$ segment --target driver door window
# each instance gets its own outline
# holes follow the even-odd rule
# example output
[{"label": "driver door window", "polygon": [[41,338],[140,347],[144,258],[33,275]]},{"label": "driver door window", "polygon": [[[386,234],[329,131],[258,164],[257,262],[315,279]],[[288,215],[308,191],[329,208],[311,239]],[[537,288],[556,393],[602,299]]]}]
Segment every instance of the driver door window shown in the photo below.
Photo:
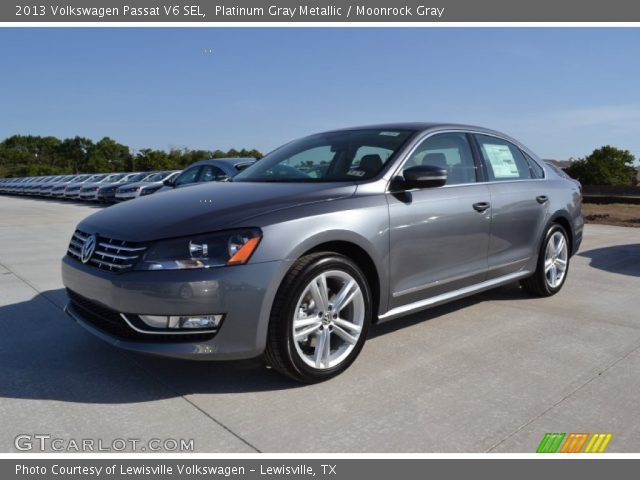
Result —
[{"label": "driver door window", "polygon": [[476,167],[466,134],[461,132],[455,133],[444,133],[431,136],[424,140],[411,155],[404,166],[404,168],[420,165],[431,165],[447,170],[447,185],[456,185],[473,183],[477,182]]}]

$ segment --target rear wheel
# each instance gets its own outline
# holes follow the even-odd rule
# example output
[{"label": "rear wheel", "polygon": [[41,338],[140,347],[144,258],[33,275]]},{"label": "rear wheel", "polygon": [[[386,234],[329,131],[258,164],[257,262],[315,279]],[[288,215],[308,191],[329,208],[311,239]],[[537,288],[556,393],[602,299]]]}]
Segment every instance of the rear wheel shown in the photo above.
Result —
[{"label": "rear wheel", "polygon": [[357,265],[344,256],[333,253],[317,253],[305,256],[298,260],[284,280],[275,299],[270,322],[266,354],[267,361],[278,371],[298,381],[312,383],[329,379],[344,371],[355,359],[363,347],[371,320],[372,311],[370,290],[366,279]]},{"label": "rear wheel", "polygon": [[536,272],[530,277],[521,281],[522,287],[529,292],[539,296],[550,296],[560,291],[566,279],[569,267],[569,254],[568,237],[563,227],[559,224],[555,224],[550,227],[545,236],[539,255]]}]

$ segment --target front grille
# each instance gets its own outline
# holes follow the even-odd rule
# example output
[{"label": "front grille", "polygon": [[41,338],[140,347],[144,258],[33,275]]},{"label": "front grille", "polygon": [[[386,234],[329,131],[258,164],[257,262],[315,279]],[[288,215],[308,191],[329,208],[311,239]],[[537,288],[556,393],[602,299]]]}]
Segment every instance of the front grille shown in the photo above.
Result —
[{"label": "front grille", "polygon": [[[71,290],[67,289],[67,294],[70,300],[70,306],[73,312],[80,316],[83,320],[98,329],[110,335],[121,339],[146,342],[188,342],[205,341],[215,336],[215,332],[211,333],[175,334],[160,334],[154,333],[148,334],[139,332],[131,328],[118,312],[84,297]],[[136,321],[141,322],[136,315],[126,314],[131,321]]]},{"label": "front grille", "polygon": [[[147,247],[142,244],[98,236],[95,250],[88,263],[100,269],[115,272],[122,272],[131,269],[139,260],[145,252]],[[81,261],[83,246],[91,234],[76,229],[70,242],[67,254],[73,258]]]}]

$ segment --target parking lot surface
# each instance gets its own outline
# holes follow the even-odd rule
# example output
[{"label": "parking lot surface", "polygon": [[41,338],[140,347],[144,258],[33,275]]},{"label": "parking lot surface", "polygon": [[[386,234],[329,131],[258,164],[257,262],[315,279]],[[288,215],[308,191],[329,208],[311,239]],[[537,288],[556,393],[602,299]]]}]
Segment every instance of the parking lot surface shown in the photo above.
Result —
[{"label": "parking lot surface", "polygon": [[66,298],[60,278],[60,262],[76,223],[98,207],[52,200],[0,197],[0,452],[15,451],[14,437],[21,434],[46,434],[68,440],[99,439],[109,446],[114,439],[193,439],[196,452],[534,452],[545,432],[612,432],[608,452],[640,452],[640,229],[588,224],[580,253],[573,258],[567,282],[560,294],[547,299],[529,298],[516,284],[374,327],[360,357],[346,373],[326,383],[300,387],[254,361],[226,363],[190,362],[143,356],[113,348],[86,332],[62,313]]}]

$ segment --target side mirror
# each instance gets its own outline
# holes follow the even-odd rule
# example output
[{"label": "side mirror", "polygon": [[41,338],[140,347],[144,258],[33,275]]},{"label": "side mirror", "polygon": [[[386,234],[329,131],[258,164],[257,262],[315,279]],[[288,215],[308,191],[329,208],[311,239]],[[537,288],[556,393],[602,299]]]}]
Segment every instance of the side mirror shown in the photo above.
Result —
[{"label": "side mirror", "polygon": [[173,188],[175,187],[175,178],[173,179],[167,179],[163,180],[163,184],[168,187]]},{"label": "side mirror", "polygon": [[403,190],[429,188],[440,187],[446,184],[447,180],[447,170],[441,167],[430,165],[418,165],[403,170],[402,177],[396,177],[393,182],[394,188]]}]

